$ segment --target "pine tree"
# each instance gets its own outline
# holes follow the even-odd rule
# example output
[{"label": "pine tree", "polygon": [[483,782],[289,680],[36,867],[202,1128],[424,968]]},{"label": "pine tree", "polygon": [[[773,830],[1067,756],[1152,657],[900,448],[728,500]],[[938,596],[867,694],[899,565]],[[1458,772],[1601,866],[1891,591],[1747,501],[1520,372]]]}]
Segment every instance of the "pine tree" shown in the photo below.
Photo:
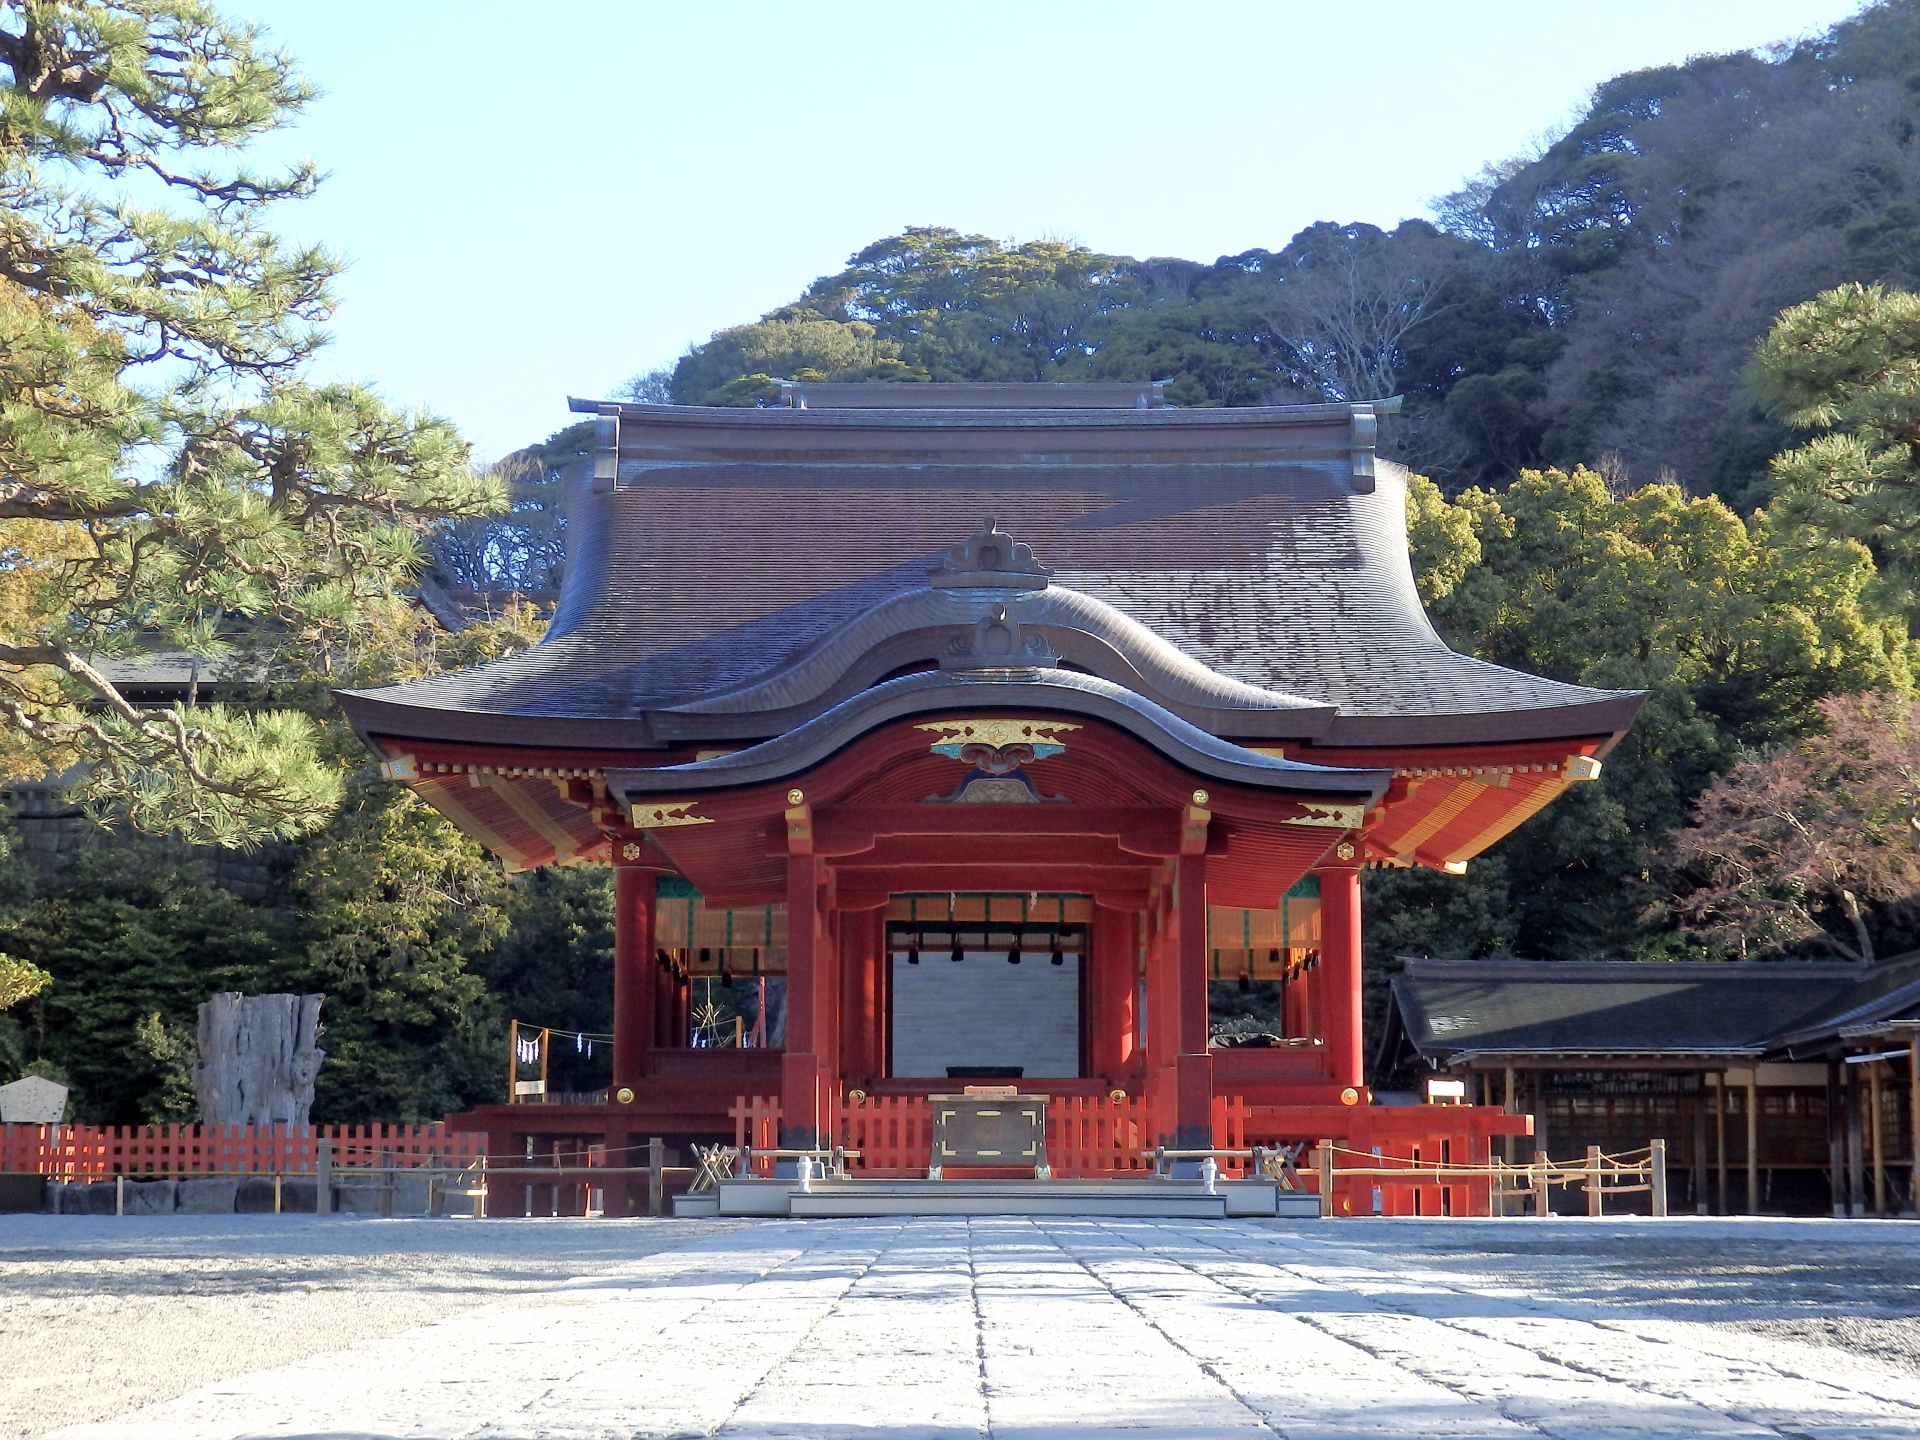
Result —
[{"label": "pine tree", "polygon": [[473,473],[465,443],[443,418],[398,411],[361,386],[312,383],[306,365],[322,342],[339,261],[321,248],[285,243],[266,227],[272,206],[309,195],[320,178],[310,162],[268,173],[245,162],[249,142],[290,122],[315,96],[286,56],[199,0],[0,0],[0,601],[0,768],[19,776],[79,767],[84,798],[140,828],[228,846],[305,833],[326,821],[342,793],[339,772],[321,756],[314,720],[294,709],[135,706],[113,681],[108,660],[161,647],[230,665],[267,688],[327,673],[331,658],[400,603],[399,591],[425,560],[422,538],[435,523],[499,507],[498,484]]}]

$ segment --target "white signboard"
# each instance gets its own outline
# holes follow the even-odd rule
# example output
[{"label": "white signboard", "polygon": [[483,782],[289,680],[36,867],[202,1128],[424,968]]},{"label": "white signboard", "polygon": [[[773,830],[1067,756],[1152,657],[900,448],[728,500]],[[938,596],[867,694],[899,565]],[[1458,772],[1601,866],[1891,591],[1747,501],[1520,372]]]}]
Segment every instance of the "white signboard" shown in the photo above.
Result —
[{"label": "white signboard", "polygon": [[57,1124],[62,1123],[68,1096],[68,1087],[40,1076],[29,1076],[0,1087],[0,1123]]}]

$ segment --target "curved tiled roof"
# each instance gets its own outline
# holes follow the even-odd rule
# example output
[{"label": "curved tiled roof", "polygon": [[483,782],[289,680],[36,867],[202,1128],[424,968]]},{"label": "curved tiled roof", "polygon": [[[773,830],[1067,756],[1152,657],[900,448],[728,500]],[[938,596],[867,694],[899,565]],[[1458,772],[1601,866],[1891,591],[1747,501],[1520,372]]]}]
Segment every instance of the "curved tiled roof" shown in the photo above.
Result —
[{"label": "curved tiled roof", "polygon": [[1221,740],[1124,687],[1090,676],[1052,668],[1008,674],[923,673],[897,678],[863,690],[795,728],[755,746],[683,765],[608,772],[609,783],[617,790],[626,776],[655,797],[784,779],[816,765],[873,728],[901,718],[986,709],[1060,713],[1103,720],[1139,738],[1191,772],[1224,781],[1266,788],[1331,792],[1377,799],[1389,785],[1391,771],[1320,766],[1265,755]]},{"label": "curved tiled roof", "polygon": [[1057,663],[1102,675],[1216,734],[1367,745],[1618,735],[1630,722],[1640,696],[1563,684],[1456,655],[1437,637],[1419,602],[1406,549],[1404,469],[1373,458],[1369,406],[1317,406],[1198,411],[735,410],[593,404],[601,433],[594,471],[570,482],[570,569],[548,639],[525,653],[458,674],[340,697],[363,733],[588,745],[667,744],[678,738],[760,739],[800,724],[888,674],[933,664],[994,596],[933,588],[928,566],[990,513],[1052,571],[1052,585],[1003,595],[1009,613]]}]

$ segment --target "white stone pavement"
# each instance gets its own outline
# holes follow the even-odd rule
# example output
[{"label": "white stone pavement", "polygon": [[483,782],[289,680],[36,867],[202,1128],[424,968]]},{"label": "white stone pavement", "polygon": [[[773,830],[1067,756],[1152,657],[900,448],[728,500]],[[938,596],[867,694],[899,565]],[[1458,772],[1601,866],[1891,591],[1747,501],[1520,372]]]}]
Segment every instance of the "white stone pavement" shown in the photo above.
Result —
[{"label": "white stone pavement", "polygon": [[[1507,1264],[1444,1265],[1419,1259],[1423,1237],[1459,1236],[1468,1227],[1343,1230],[1348,1224],[995,1218],[771,1223],[706,1236],[687,1247],[596,1270],[532,1303],[481,1306],[388,1337],[225,1380],[110,1421],[52,1431],[61,1440],[237,1440],[246,1437],[599,1440],[642,1436],[829,1437],[1075,1437],[1449,1437],[1793,1437],[1797,1440],[1920,1437],[1920,1367],[1692,1318],[1555,1283],[1554,1246]],[[1569,1222],[1502,1224],[1513,1257],[1544,1235],[1628,1252],[1654,1228],[1580,1232]],[[1913,1226],[1878,1231],[1903,1247],[1920,1245]]]}]

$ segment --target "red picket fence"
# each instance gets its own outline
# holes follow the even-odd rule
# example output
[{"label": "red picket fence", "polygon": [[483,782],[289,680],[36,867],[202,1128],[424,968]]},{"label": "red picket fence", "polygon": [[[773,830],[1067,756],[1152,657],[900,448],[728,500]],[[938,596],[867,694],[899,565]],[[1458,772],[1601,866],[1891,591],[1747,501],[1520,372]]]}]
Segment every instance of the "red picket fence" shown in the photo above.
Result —
[{"label": "red picket fence", "polygon": [[385,1164],[400,1168],[463,1168],[485,1156],[488,1138],[484,1132],[454,1132],[441,1123],[421,1125],[374,1124],[361,1126],[204,1126],[177,1124],[152,1126],[0,1125],[0,1173],[38,1174],[65,1181],[111,1178],[118,1175],[175,1178],[221,1174],[312,1174],[317,1167],[320,1140],[330,1140],[335,1169],[364,1169]]},{"label": "red picket fence", "polygon": [[[1240,1097],[1216,1096],[1212,1103],[1212,1144],[1218,1151],[1248,1151],[1254,1146],[1296,1146],[1297,1183],[1309,1190],[1318,1185],[1307,1155],[1320,1139],[1392,1162],[1442,1167],[1486,1164],[1493,1135],[1522,1132],[1525,1120],[1482,1107],[1273,1106],[1250,1104]],[[1149,1174],[1157,1127],[1144,1098],[1056,1097],[1048,1104],[1047,1155],[1054,1174],[1061,1178],[1113,1178]],[[854,1102],[840,1095],[828,1101],[827,1143],[860,1153],[848,1160],[848,1172],[856,1177],[899,1178],[924,1176],[932,1156],[932,1107],[924,1096],[870,1096]],[[1340,1175],[1336,1181],[1336,1213],[1372,1213],[1374,1189],[1380,1190],[1380,1214],[1485,1214],[1489,1206],[1491,1181],[1458,1175],[1445,1180]],[[777,1147],[781,1109],[778,1097],[740,1097],[729,1113],[735,1121],[735,1143],[764,1151]],[[1251,1155],[1220,1155],[1222,1174],[1241,1179],[1252,1171]],[[1344,1171],[1355,1162],[1346,1157],[1337,1168]]]},{"label": "red picket fence", "polygon": [[1141,1153],[1152,1146],[1154,1133],[1145,1099],[1071,1096],[1057,1098],[1048,1104],[1046,1147],[1050,1167],[1058,1178],[1095,1178],[1145,1174],[1151,1168],[1152,1160]]},{"label": "red picket fence", "polygon": [[[1104,1097],[1059,1097],[1048,1103],[1047,1157],[1055,1175],[1064,1179],[1146,1173],[1153,1162],[1141,1153],[1150,1147],[1151,1130],[1145,1100],[1131,1098],[1117,1101]],[[932,1157],[932,1107],[924,1096],[870,1096],[855,1102],[838,1096],[829,1101],[827,1143],[858,1154],[847,1161],[849,1173],[857,1177],[900,1178],[925,1176]],[[776,1147],[781,1110],[777,1097],[739,1097],[729,1112],[735,1123],[735,1144],[765,1151]]]},{"label": "red picket fence", "polygon": [[735,1122],[735,1148],[750,1147],[756,1151],[766,1151],[778,1148],[781,1105],[777,1097],[737,1097],[734,1107],[730,1108],[729,1115]]},{"label": "red picket fence", "polygon": [[830,1103],[829,1133],[831,1142],[860,1155],[848,1161],[849,1173],[856,1176],[899,1178],[924,1176],[931,1160],[933,1111],[925,1096],[873,1096],[854,1103],[838,1098]]}]

